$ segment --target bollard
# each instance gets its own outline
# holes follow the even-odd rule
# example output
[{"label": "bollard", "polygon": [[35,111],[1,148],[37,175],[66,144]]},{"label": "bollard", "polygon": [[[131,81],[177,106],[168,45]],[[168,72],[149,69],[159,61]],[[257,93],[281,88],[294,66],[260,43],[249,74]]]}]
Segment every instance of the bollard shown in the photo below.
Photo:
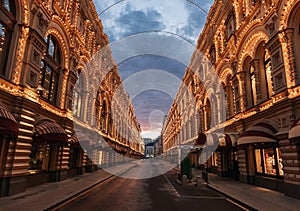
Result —
[{"label": "bollard", "polygon": [[202,183],[202,179],[200,175],[197,175],[197,181],[196,181],[198,186]]},{"label": "bollard", "polygon": [[205,182],[208,183],[208,173],[205,171],[202,172],[202,177]]}]

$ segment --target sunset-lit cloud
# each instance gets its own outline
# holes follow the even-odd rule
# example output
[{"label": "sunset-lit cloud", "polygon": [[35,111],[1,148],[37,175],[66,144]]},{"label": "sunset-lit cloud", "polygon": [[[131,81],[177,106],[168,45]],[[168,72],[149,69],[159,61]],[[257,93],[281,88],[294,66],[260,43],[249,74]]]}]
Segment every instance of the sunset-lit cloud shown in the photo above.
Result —
[{"label": "sunset-lit cloud", "polygon": [[[190,59],[199,35],[205,23],[208,11],[213,2],[212,0],[149,0],[145,1],[139,0],[127,0],[123,1],[111,0],[94,0],[97,11],[104,27],[104,31],[108,36],[114,59],[118,65],[118,69],[135,110],[137,120],[140,124],[143,131],[141,136],[145,137],[156,138],[160,133],[163,115],[167,115]],[[137,90],[140,92],[133,94],[133,90]],[[149,70],[153,71],[153,75],[149,74]]]}]

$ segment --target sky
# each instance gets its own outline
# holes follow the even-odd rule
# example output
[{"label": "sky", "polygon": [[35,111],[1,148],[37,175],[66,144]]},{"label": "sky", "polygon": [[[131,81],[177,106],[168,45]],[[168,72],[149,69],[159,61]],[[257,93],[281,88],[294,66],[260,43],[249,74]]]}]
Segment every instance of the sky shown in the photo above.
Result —
[{"label": "sky", "polygon": [[169,111],[193,52],[200,33],[205,23],[207,14],[213,2],[212,0],[126,0],[121,1],[113,0],[94,0],[99,17],[102,22],[104,30],[108,37],[110,42],[110,46],[115,61],[118,65],[118,69],[126,90],[130,96],[135,112],[137,120],[140,124],[142,129],[142,137],[153,139],[160,135],[163,118]]}]

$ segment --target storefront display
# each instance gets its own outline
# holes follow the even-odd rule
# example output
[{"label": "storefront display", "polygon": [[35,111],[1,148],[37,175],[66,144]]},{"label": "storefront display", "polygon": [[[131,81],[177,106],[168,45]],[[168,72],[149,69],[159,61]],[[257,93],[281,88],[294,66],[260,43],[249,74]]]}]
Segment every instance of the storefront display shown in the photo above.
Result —
[{"label": "storefront display", "polygon": [[281,155],[279,148],[268,148],[264,149],[255,149],[256,169],[256,173],[259,174],[274,176],[283,176],[283,167]]},{"label": "storefront display", "polygon": [[218,166],[217,159],[217,153],[215,152],[213,152],[212,155],[211,159],[212,157],[212,167],[217,167]]}]

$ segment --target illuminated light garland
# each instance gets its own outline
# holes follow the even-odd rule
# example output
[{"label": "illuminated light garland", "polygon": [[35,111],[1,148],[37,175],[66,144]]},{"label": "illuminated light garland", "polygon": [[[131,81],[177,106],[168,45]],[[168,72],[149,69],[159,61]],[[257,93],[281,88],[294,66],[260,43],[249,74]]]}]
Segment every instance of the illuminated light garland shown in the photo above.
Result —
[{"label": "illuminated light garland", "polygon": [[289,89],[289,93],[288,98],[291,99],[295,98],[300,96],[300,86],[296,87],[294,89],[290,90]]},{"label": "illuminated light garland", "polygon": [[24,56],[25,46],[25,39],[26,41],[29,35],[29,28],[23,26],[22,29],[22,33],[20,38],[19,39],[19,43],[20,43],[17,50],[17,56],[16,61],[17,59],[16,67],[15,71],[13,75],[13,83],[18,84],[19,84],[20,81],[22,61],[23,61],[25,54]]},{"label": "illuminated light garland", "polygon": [[278,35],[282,47],[283,61],[285,72],[286,79],[287,83],[287,88],[290,88],[294,86],[295,84],[295,82],[292,78],[289,71],[290,68],[289,63],[290,63],[289,60],[288,46],[286,42],[285,41],[284,35],[285,34],[281,33]]},{"label": "illuminated light garland", "polygon": [[227,81],[226,82],[226,77],[227,79],[228,75],[233,75],[232,69],[231,69],[227,67],[225,69],[221,71],[220,77],[221,83],[222,81],[225,85]]},{"label": "illuminated light garland", "polygon": [[24,8],[24,25],[29,25],[30,14],[29,10],[29,6],[28,1],[22,1],[22,5]]},{"label": "illuminated light garland", "polygon": [[[249,55],[252,59],[258,44],[263,41],[267,41],[268,40],[268,36],[264,33],[262,31],[258,31],[253,35],[251,37],[244,45],[240,58],[238,62],[238,70],[242,70],[242,64],[247,56]],[[251,48],[249,47],[251,44]]]},{"label": "illuminated light garland", "polygon": [[279,22],[279,30],[282,30],[288,26],[286,26],[287,20],[287,18],[290,12],[291,8],[293,8],[296,3],[298,3],[298,1],[296,0],[289,0],[285,1],[284,7],[283,7],[281,11],[282,11]]}]

